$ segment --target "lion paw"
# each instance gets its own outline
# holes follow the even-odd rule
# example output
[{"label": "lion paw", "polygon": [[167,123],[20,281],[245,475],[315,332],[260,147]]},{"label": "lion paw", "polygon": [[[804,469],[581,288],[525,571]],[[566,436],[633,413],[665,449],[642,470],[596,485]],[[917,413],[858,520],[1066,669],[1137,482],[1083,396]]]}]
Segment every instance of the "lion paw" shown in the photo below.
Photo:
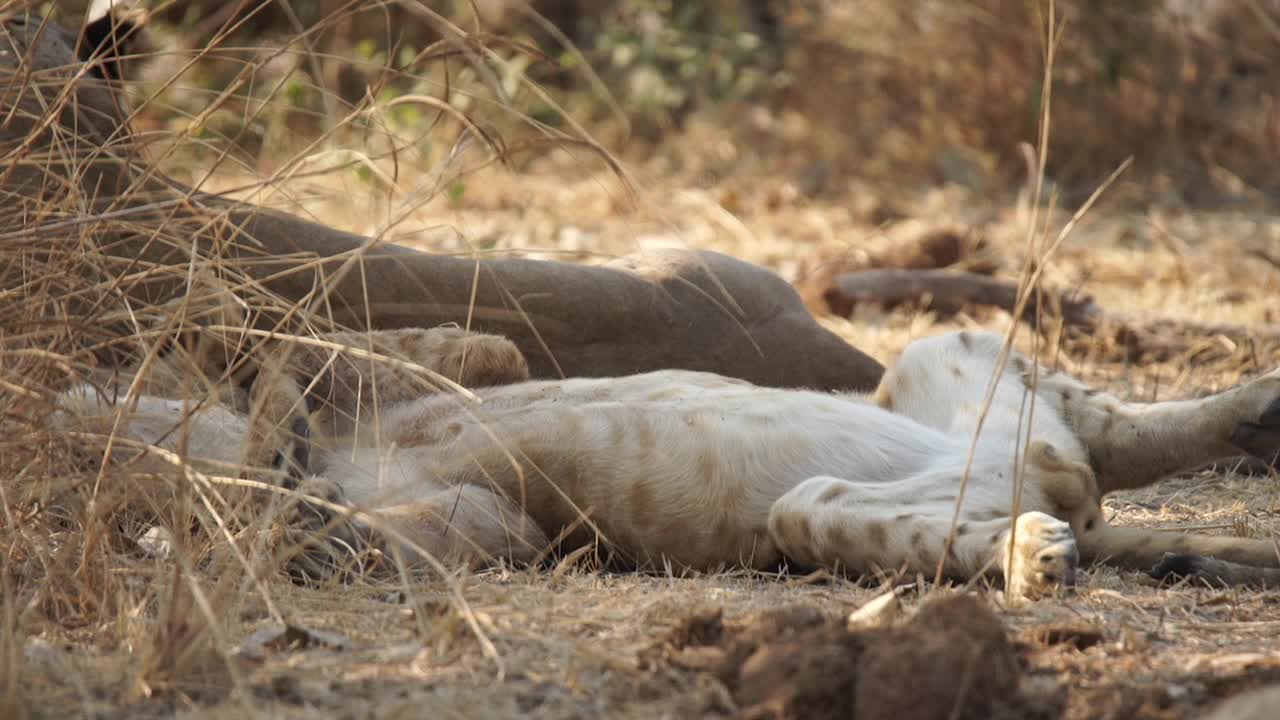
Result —
[{"label": "lion paw", "polygon": [[1196,584],[1204,584],[1214,587],[1224,587],[1229,585],[1227,565],[1211,557],[1192,554],[1164,553],[1161,560],[1147,572],[1149,576],[1164,583],[1170,583],[1188,580]]},{"label": "lion paw", "polygon": [[505,337],[481,334],[467,334],[445,345],[438,370],[445,376],[458,382],[465,387],[480,387],[510,384],[528,380],[530,376],[526,359],[515,344]]},{"label": "lion paw", "polygon": [[[1017,518],[1017,533],[1008,532],[1000,547],[1000,559],[1005,570],[1006,596],[1031,599],[1048,594],[1056,587],[1074,585],[1079,558],[1079,553],[1075,538],[1069,524],[1041,512],[1025,512]],[[1008,551],[1011,536],[1013,540],[1012,554]]]},{"label": "lion paw", "polygon": [[1253,456],[1275,463],[1280,451],[1280,370],[1276,370],[1247,384],[1241,390],[1246,396],[1251,404],[1256,403],[1256,418],[1238,422],[1230,437],[1233,445]]},{"label": "lion paw", "polygon": [[356,521],[346,516],[340,508],[346,505],[345,497],[339,484],[320,477],[311,477],[298,490],[302,497],[288,506],[282,519],[284,527],[284,543],[289,552],[288,565],[290,574],[301,580],[317,580],[330,575],[338,570],[359,564],[368,547],[365,533]]}]

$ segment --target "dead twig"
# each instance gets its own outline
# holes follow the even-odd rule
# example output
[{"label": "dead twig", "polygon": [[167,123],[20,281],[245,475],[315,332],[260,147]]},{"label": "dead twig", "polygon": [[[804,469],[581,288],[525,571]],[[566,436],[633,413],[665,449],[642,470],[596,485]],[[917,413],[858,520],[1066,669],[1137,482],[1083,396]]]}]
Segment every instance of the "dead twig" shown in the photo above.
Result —
[{"label": "dead twig", "polygon": [[[1185,351],[1188,346],[1207,337],[1224,337],[1234,342],[1280,343],[1280,326],[1198,322],[1193,320],[1139,316],[1105,309],[1086,294],[1039,288],[1045,307],[1069,329],[1093,336],[1105,332],[1132,354],[1166,357]],[[1011,281],[976,274],[938,270],[892,269],[855,272],[838,276],[827,293],[831,305],[849,307],[872,302],[889,308],[910,303],[946,316],[976,306],[996,307],[1011,313],[1015,313],[1019,287]],[[1034,324],[1036,309],[1028,302],[1019,319]]]}]

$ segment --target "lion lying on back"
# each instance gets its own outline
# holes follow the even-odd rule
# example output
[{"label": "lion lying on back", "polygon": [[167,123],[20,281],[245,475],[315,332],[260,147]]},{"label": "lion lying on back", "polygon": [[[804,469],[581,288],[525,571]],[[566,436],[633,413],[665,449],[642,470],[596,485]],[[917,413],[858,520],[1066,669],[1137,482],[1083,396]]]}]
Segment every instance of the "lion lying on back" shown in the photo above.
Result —
[{"label": "lion lying on back", "polygon": [[[1156,564],[1213,579],[1265,581],[1280,563],[1272,541],[1111,527],[1100,514],[1105,492],[1142,485],[1241,451],[1269,456],[1280,448],[1280,371],[1203,399],[1145,404],[1124,403],[1013,353],[997,375],[1001,338],[966,332],[923,339],[908,346],[871,396],[767,388],[707,373],[671,370],[617,378],[528,382],[523,357],[503,338],[440,328],[330,337],[335,343],[295,347],[288,365],[264,363],[245,398],[199,405],[164,399],[173,386],[156,380],[136,404],[112,403],[89,386],[64,395],[63,410],[97,428],[114,427],[116,411],[126,413],[116,431],[134,440],[184,452],[190,461],[283,468],[311,497],[294,520],[302,530],[353,547],[367,542],[411,564],[430,557],[448,562],[536,561],[551,552],[595,546],[626,566],[772,567],[785,560],[799,565],[838,567],[857,573],[903,570],[963,579],[981,574],[1002,575],[1009,593],[1033,597],[1073,580],[1080,559],[1148,569]],[[408,364],[386,366],[368,358],[398,353],[429,371],[481,386],[473,397],[416,386]],[[980,434],[973,440],[992,377],[998,378]],[[341,344],[361,349],[357,361],[338,351]],[[1020,485],[1015,530],[1011,521],[1015,485]],[[335,504],[359,509],[359,517],[334,511]],[[302,564],[317,560],[313,551],[297,557]]]}]

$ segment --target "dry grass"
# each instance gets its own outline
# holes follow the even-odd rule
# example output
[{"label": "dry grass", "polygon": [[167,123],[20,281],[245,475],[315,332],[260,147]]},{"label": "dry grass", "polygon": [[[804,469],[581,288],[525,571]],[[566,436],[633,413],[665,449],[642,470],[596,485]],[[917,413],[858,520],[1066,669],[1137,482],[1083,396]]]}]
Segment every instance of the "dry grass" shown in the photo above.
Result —
[{"label": "dry grass", "polygon": [[[180,189],[139,186],[152,210],[115,216],[77,182],[65,182],[43,196],[23,198],[2,221],[0,320],[0,505],[0,714],[98,716],[371,716],[512,717],[682,717],[728,712],[730,700],[714,680],[651,662],[649,650],[680,619],[701,606],[723,606],[731,617],[794,602],[846,613],[874,592],[842,579],[733,573],[686,577],[615,575],[571,565],[547,572],[499,570],[394,583],[370,580],[303,588],[285,578],[267,523],[243,521],[205,485],[178,471],[147,476],[101,465],[102,441],[78,439],[49,427],[54,394],[111,361],[152,358],[168,340],[205,325],[223,289],[234,288],[251,312],[303,334],[326,323],[274,298],[224,257],[189,253],[191,239],[218,211],[176,218],[168,212],[191,197]],[[635,188],[607,166],[593,166],[591,145],[582,136],[514,171],[471,151],[475,165],[410,162],[376,142],[353,164],[310,176],[297,168],[332,157],[317,147],[281,161],[274,179],[226,167],[207,179],[187,162],[209,150],[162,138],[150,155],[169,173],[306,215],[341,228],[436,252],[505,253],[593,262],[642,248],[676,245],[718,250],[766,265],[793,280],[840,255],[874,252],[944,226],[982,233],[1013,277],[1027,260],[1027,206],[992,206],[955,185],[882,199],[856,186],[811,200],[787,176],[734,164],[746,151],[735,138],[696,122],[631,169]],[[1280,661],[1269,639],[1280,625],[1275,592],[1219,592],[1189,587],[1160,590],[1138,575],[1095,567],[1077,593],[1004,614],[1017,631],[1066,621],[1100,626],[1105,641],[1084,651],[1032,643],[1030,682],[1066,693],[1067,716],[1193,717],[1210,699],[1280,677]],[[1279,288],[1280,221],[1267,215],[1174,210],[1090,214],[1045,271],[1048,284],[1086,289],[1104,305],[1132,312],[1236,324],[1279,323],[1272,299]],[[1105,389],[1153,400],[1220,389],[1280,360],[1280,348],[1209,337],[1182,357],[1135,364],[1103,343],[1050,343],[1046,355]],[[1272,477],[1244,477],[1218,469],[1109,499],[1113,522],[1265,536],[1276,533],[1280,498]],[[942,319],[910,311],[860,308],[852,318],[825,317],[824,323],[878,359],[889,360],[913,338],[955,328],[1009,329],[1011,318],[998,311]],[[294,649],[257,644],[253,632],[281,621],[342,635],[341,648],[304,640]],[[51,144],[65,155],[5,155],[50,177],[71,178],[59,160],[84,156],[72,137]],[[152,558],[137,545],[143,530],[154,524],[185,529],[170,560]],[[186,262],[121,255],[117,240],[141,235]],[[181,301],[138,303],[144,285],[193,287]],[[53,93],[66,81],[65,72],[35,79]],[[1050,235],[1067,220],[1064,212],[1044,211]],[[354,119],[323,142],[348,138]],[[454,131],[467,121],[445,117],[439,126]],[[886,223],[881,208],[892,205],[896,219]],[[192,398],[209,388],[197,378]]]}]

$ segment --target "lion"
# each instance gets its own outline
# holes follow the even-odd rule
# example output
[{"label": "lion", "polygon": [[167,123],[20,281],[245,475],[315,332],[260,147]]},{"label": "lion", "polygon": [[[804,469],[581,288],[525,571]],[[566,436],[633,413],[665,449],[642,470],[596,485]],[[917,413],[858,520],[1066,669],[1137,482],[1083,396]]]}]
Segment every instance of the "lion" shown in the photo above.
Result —
[{"label": "lion", "polygon": [[[81,38],[31,14],[1,17],[0,81],[10,88],[0,138],[6,244],[14,253],[43,257],[49,238],[74,229],[98,240],[95,286],[140,307],[185,295],[187,266],[217,263],[242,287],[258,287],[295,308],[324,307],[329,325],[357,331],[312,345],[284,342],[280,360],[268,352],[227,390],[193,406],[152,378],[123,390],[91,385],[62,395],[63,416],[214,467],[241,466],[307,492],[299,523],[317,523],[336,542],[370,546],[410,564],[441,558],[464,562],[533,562],[549,552],[596,546],[620,563],[768,567],[784,561],[864,572],[941,568],[951,578],[999,574],[1014,594],[1034,596],[1071,580],[1081,558],[1241,579],[1256,579],[1277,565],[1275,547],[1266,541],[1149,532],[1108,526],[1099,513],[1101,495],[1241,452],[1272,458],[1280,445],[1274,373],[1210,398],[1145,405],[1122,403],[1014,353],[1005,364],[995,337],[964,333],[913,343],[889,370],[816,323],[788,282],[765,269],[714,252],[646,252],[597,267],[514,258],[477,260],[428,255],[187,188],[147,165],[129,128],[114,60],[133,31],[131,25],[91,25]],[[454,387],[471,357],[495,360],[494,386],[463,393]],[[409,351],[406,379],[379,377],[380,342]],[[27,287],[27,263],[0,266],[0,290]],[[73,292],[63,313],[100,308],[104,298]],[[183,244],[159,243],[144,227],[184,228]],[[359,363],[338,367],[344,348],[364,349]],[[436,343],[449,321],[458,343]],[[139,264],[185,272],[135,273]],[[178,387],[191,376],[174,369]]]},{"label": "lion", "polygon": [[[100,248],[93,264],[118,275],[102,281],[140,306],[185,295],[182,272],[136,277],[137,264],[185,269],[191,262],[221,264],[229,272],[291,304],[315,304],[320,287],[325,314],[334,327],[381,330],[428,328],[450,323],[509,338],[520,349],[534,377],[609,376],[673,368],[714,372],[768,385],[862,391],[874,387],[883,369],[881,364],[817,323],[791,284],[768,269],[715,252],[669,249],[638,252],[601,265],[501,257],[471,258],[429,254],[346,232],[284,213],[185,187],[145,162],[144,144],[132,133],[113,60],[140,31],[131,19],[104,15],[77,35],[37,16],[0,14],[0,85],[15,89],[0,99],[6,121],[0,124],[0,233],[16,248],[36,237],[56,238],[69,227],[88,230]],[[154,233],[131,231],[109,221],[118,217],[180,235],[182,244],[158,242]],[[24,286],[23,262],[0,263],[0,291]],[[50,206],[74,210],[71,219],[46,220]],[[90,299],[79,312],[100,307]]]},{"label": "lion", "polygon": [[1164,568],[1218,582],[1269,579],[1280,561],[1273,541],[1114,527],[1101,514],[1102,495],[1243,453],[1270,457],[1280,446],[1280,370],[1200,400],[1125,403],[1007,349],[1000,335],[966,331],[916,340],[902,352],[873,393],[863,394],[766,387],[711,373],[669,370],[610,378],[531,380],[517,348],[503,337],[440,328],[368,334],[364,347],[397,348],[422,369],[459,374],[470,357],[495,384],[466,393],[406,390],[406,376],[384,375],[379,407],[335,387],[363,382],[367,393],[377,384],[352,374],[335,381],[321,351],[293,366],[320,370],[314,378],[283,372],[258,377],[253,396],[288,399],[289,411],[238,412],[218,402],[195,406],[153,395],[114,405],[107,394],[88,386],[64,395],[64,412],[142,443],[185,454],[190,462],[245,463],[246,449],[287,423],[292,447],[259,456],[259,463],[279,466],[304,497],[292,521],[311,550],[296,557],[305,575],[319,572],[330,541],[346,549],[365,547],[408,567],[537,563],[550,555],[595,550],[612,566],[712,571],[727,568],[823,567],[856,575],[901,572],[1001,579],[1009,595],[1033,599],[1074,583],[1080,562],[1104,562],[1135,569]]}]

